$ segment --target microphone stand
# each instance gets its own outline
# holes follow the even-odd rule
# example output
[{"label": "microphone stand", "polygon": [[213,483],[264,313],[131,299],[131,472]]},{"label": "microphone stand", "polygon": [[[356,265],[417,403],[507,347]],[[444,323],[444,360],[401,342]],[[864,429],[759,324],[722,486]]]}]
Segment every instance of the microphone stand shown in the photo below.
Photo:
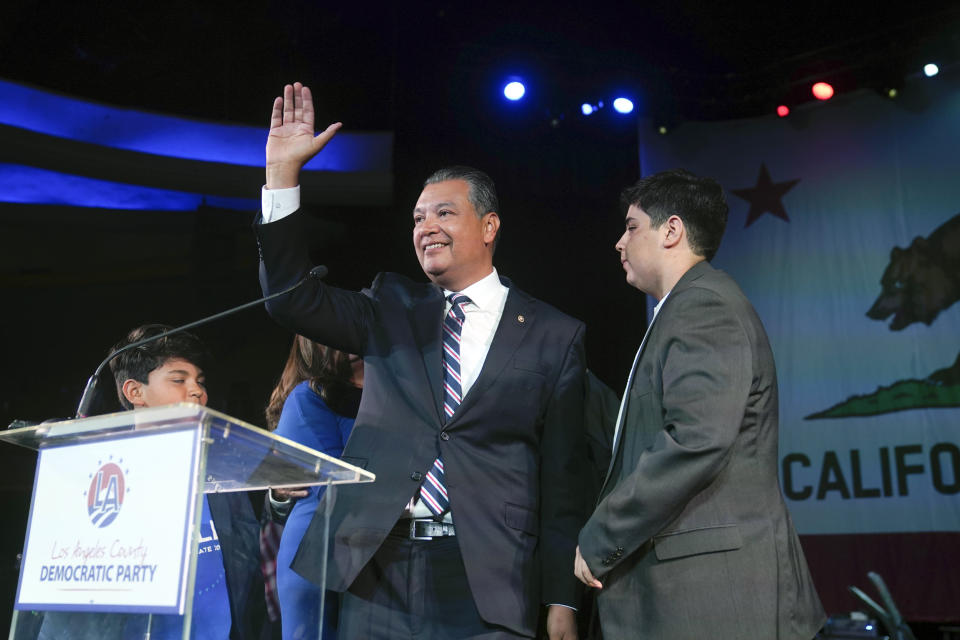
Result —
[{"label": "microphone stand", "polygon": [[284,290],[218,313],[150,337],[129,344],[110,354],[101,362],[87,382],[76,411],[76,418],[83,418],[88,416],[95,394],[101,372],[107,364],[120,354],[170,335],[188,330],[193,328],[260,304],[290,293],[312,278],[321,279],[327,275],[328,270],[323,264],[313,268],[305,277],[295,284]]}]

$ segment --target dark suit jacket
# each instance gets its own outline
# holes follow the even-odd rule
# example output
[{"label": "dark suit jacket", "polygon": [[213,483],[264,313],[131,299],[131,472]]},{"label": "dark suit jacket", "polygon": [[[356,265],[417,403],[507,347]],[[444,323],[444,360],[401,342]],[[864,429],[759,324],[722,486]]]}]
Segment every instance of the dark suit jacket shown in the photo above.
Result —
[{"label": "dark suit jacket", "polygon": [[811,639],[825,619],[810,577],[796,533],[781,494],[778,477],[778,395],[774,360],[761,320],[732,278],[703,262],[692,267],[670,292],[649,332],[635,371],[625,410],[625,422],[615,442],[614,462],[596,509],[578,538],[584,559],[604,585],[598,597],[603,637],[681,640],[707,638]]},{"label": "dark suit jacket", "polygon": [[[574,605],[577,590],[570,565],[582,521],[582,397],[584,365],[583,324],[511,286],[501,320],[479,376],[450,421],[443,423],[441,333],[444,299],[440,288],[390,273],[378,275],[371,287],[358,294],[312,282],[268,305],[268,311],[282,325],[299,334],[365,358],[364,391],[355,425],[342,458],[377,474],[373,485],[346,485],[338,489],[332,516],[328,588],[342,591],[348,588],[391,530],[438,454],[442,454],[458,541],[474,599],[483,620],[533,635],[539,602]],[[265,293],[276,292],[298,281],[310,268],[300,212],[256,228],[261,248],[261,283]],[[321,581],[322,518],[316,515],[301,544],[292,568],[314,582]]]},{"label": "dark suit jacket", "polygon": [[232,620],[231,639],[257,639],[268,620],[260,558],[259,538],[260,524],[247,492],[230,492],[221,494],[208,494],[208,502],[212,518],[217,529],[223,560]]}]

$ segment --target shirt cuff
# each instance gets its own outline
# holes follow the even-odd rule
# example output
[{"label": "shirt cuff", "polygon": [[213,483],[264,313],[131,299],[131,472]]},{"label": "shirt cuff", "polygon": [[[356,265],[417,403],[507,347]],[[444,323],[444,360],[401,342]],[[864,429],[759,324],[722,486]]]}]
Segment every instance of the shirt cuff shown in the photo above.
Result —
[{"label": "shirt cuff", "polygon": [[553,606],[558,606],[567,608],[572,610],[576,613],[578,611],[576,607],[571,606],[563,604],[555,603],[551,604],[547,604],[548,607]]},{"label": "shirt cuff", "polygon": [[261,212],[264,223],[274,222],[296,211],[300,208],[300,185],[291,188],[275,189],[268,189],[263,185],[261,192]]}]

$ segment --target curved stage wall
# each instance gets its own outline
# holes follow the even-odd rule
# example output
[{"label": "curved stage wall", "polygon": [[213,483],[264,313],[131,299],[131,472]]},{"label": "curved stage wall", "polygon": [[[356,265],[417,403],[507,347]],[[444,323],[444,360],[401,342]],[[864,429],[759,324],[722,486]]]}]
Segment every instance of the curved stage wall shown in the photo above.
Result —
[{"label": "curved stage wall", "polygon": [[[262,127],[201,121],[102,105],[0,80],[0,202],[54,203],[124,209],[195,210],[185,193],[194,194],[193,206],[199,200],[227,208],[256,210],[260,204],[250,197],[251,185],[262,184],[266,122]],[[350,206],[383,206],[391,203],[393,134],[389,132],[340,133],[321,154],[306,165],[302,183],[304,200],[310,204]],[[118,185],[146,186],[142,204],[131,203],[135,191]],[[161,190],[171,191],[169,202],[163,202]],[[35,188],[36,180],[43,180],[43,189]],[[28,167],[45,171],[30,174]],[[115,191],[117,202],[108,198]]]}]

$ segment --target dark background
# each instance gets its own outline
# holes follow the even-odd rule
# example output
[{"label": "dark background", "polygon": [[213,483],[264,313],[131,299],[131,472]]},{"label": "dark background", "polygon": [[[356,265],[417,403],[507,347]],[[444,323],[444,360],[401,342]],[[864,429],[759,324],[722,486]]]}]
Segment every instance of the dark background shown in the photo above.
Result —
[{"label": "dark background", "polygon": [[[889,88],[933,58],[946,68],[960,59],[960,9],[953,3],[803,2],[799,3],[663,2],[636,4],[367,3],[289,2],[239,3],[169,1],[145,7],[131,3],[22,1],[0,5],[0,77],[116,106],[266,127],[272,101],[285,83],[300,80],[314,89],[320,123],[342,120],[347,130],[394,131],[394,201],[383,207],[323,207],[316,210],[316,262],[329,265],[331,282],[350,288],[364,287],[380,269],[423,278],[412,249],[410,211],[426,175],[443,164],[471,164],[490,172],[500,191],[503,237],[494,262],[521,288],[588,322],[588,364],[609,384],[619,390],[645,326],[644,297],[626,285],[613,246],[622,229],[617,193],[638,177],[637,127],[771,114],[777,105],[808,101],[811,81],[828,78],[839,91]],[[205,208],[195,212],[110,211],[59,206],[2,204],[0,208],[0,281],[3,285],[0,421],[71,416],[87,376],[124,331],[143,322],[183,323],[259,296],[250,214]],[[220,363],[210,371],[211,405],[256,424],[285,358],[291,338],[257,308],[198,331]],[[0,629],[5,627],[33,479],[34,455],[8,446],[0,449],[2,532],[0,552]],[[639,112],[625,118],[606,108],[588,119],[579,114],[581,102],[611,101],[619,91],[633,97]],[[509,73],[525,77],[529,97],[519,104],[507,104],[499,90]],[[115,409],[107,380],[103,411]],[[17,148],[0,149],[7,162],[19,154]],[[260,182],[250,182],[249,197],[258,198]]]}]

